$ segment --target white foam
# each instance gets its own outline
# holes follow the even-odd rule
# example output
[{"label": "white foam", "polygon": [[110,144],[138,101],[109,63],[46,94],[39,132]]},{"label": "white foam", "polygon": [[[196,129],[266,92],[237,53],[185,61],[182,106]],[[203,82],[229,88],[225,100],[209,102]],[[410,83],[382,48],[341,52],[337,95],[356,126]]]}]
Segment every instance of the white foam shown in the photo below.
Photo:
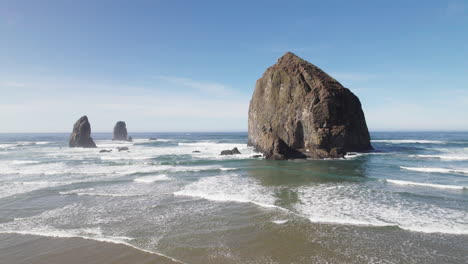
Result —
[{"label": "white foam", "polygon": [[[161,156],[176,155],[191,155],[193,159],[206,160],[246,159],[252,159],[251,156],[255,154],[254,149],[246,144],[222,143],[217,143],[213,141],[201,141],[193,143],[179,143],[175,146],[164,146],[154,147],[149,144],[137,144],[125,142],[115,142],[107,140],[108,141],[97,141],[98,146],[103,148],[112,149],[111,153],[99,153],[99,149],[73,148],[61,148],[44,146],[36,150],[44,152],[44,155],[51,159],[70,160],[87,160],[92,159],[111,160],[140,160],[156,158]],[[234,155],[220,155],[221,150],[232,149],[236,146],[242,154]],[[119,146],[129,146],[129,152],[118,152],[115,148]],[[200,151],[200,153],[192,153],[196,150]]]},{"label": "white foam", "polygon": [[457,173],[468,174],[468,169],[457,169],[443,168],[423,167],[408,167],[400,166],[400,168],[405,170],[421,172],[436,173]]},{"label": "white foam", "polygon": [[111,166],[99,164],[86,164],[72,165],[62,162],[58,162],[56,163],[32,164],[29,166],[10,166],[13,165],[25,165],[21,164],[5,163],[0,165],[0,170],[2,174],[26,175],[63,175],[67,174],[80,175],[128,175],[138,173],[147,173],[163,171],[181,172],[184,171],[198,171],[218,169],[221,167],[217,166],[183,166],[161,165],[157,165],[141,163],[115,166]]},{"label": "white foam", "polygon": [[359,157],[365,155],[366,153],[349,152],[348,152],[344,157],[346,159],[351,159]]},{"label": "white foam", "polygon": [[289,220],[273,220],[272,222],[279,225],[287,223]]},{"label": "white foam", "polygon": [[393,154],[395,153],[387,152],[365,152],[367,153],[359,152],[347,152],[347,153],[342,160],[344,160],[348,159],[348,160],[357,158],[362,156],[375,155],[388,155]]},{"label": "white foam", "polygon": [[36,145],[36,142],[24,141],[18,141],[15,146],[15,147],[19,147],[32,146]]},{"label": "white foam", "polygon": [[409,155],[409,157],[424,158],[428,158],[445,160],[450,161],[461,161],[468,160],[468,156],[447,155],[442,155]]},{"label": "white foam", "polygon": [[65,195],[69,195],[88,196],[98,196],[117,197],[133,197],[138,196],[140,195],[132,194],[123,194],[107,193],[101,192],[103,193],[97,192],[89,192],[71,191],[67,191],[65,192],[59,192],[60,194]]},{"label": "white foam", "polygon": [[[193,143],[187,143],[179,142],[178,145],[180,147],[176,148],[185,154],[190,153],[192,157],[198,159],[211,160],[240,159],[252,159],[252,155],[257,154],[252,147],[246,145],[248,144],[224,143],[219,143],[212,141],[201,141]],[[220,155],[221,151],[226,150],[230,150],[237,147],[242,154],[230,155]],[[193,151],[201,151],[197,153],[193,153]]]},{"label": "white foam", "polygon": [[63,184],[63,182],[59,182],[41,181],[24,181],[22,182],[13,182],[14,184],[27,185],[39,185],[56,186],[62,184]]},{"label": "white foam", "polygon": [[33,235],[38,236],[60,238],[79,238],[101,242],[124,245],[138,250],[143,252],[160,256],[171,259],[173,261],[180,263],[185,263],[183,262],[163,254],[151,251],[132,245],[129,241],[133,240],[134,238],[122,236],[106,236],[101,234],[100,229],[64,229],[60,230],[49,227],[45,227],[43,228],[37,228],[34,230],[22,230],[0,231],[0,233],[7,234]]},{"label": "white foam", "polygon": [[[82,174],[92,175],[107,174],[132,174],[138,172],[149,172],[158,171],[162,169],[161,167],[138,164],[132,165],[110,166],[95,164],[91,164],[71,165],[61,162],[56,163],[34,164],[26,167],[22,166],[9,166],[9,164],[0,167],[2,174],[32,175],[50,175],[73,174],[77,175]],[[20,164],[12,164],[15,165],[22,165]]]},{"label": "white foam", "polygon": [[55,187],[60,185],[62,184],[57,182],[37,181],[29,181],[20,182],[16,181],[14,182],[4,182],[0,183],[0,198],[21,194],[34,191],[45,188],[51,187]]},{"label": "white foam", "polygon": [[410,157],[421,158],[425,158],[438,159],[446,161],[463,161],[468,160],[468,148],[437,148],[433,150],[435,150],[439,152],[440,153],[425,155],[427,154],[415,155],[410,155]]},{"label": "white foam", "polygon": [[35,144],[40,145],[45,145],[50,144],[53,142],[45,141],[38,141],[40,142],[35,142]]},{"label": "white foam", "polygon": [[171,139],[158,139],[160,138],[156,139],[155,141],[160,142],[171,142],[175,140]]},{"label": "white foam", "polygon": [[11,144],[7,143],[5,144],[0,144],[0,148],[9,148],[15,146],[15,144]]},{"label": "white foam", "polygon": [[[146,160],[151,159],[154,157],[148,156],[138,156],[120,155],[116,155],[112,156],[103,156],[99,158],[102,160]],[[126,152],[125,154],[127,154]]]},{"label": "white foam", "polygon": [[260,185],[253,180],[237,175],[225,175],[223,176],[206,177],[186,186],[181,190],[173,193],[175,194],[173,195],[198,197],[212,201],[223,202],[228,202],[251,203],[268,208],[279,208],[274,204],[276,200],[271,190]]},{"label": "white foam", "polygon": [[[197,142],[192,143],[188,143],[180,142],[177,144],[180,146],[206,146],[213,145],[217,145],[219,144],[214,141],[211,141],[206,140]],[[225,143],[224,145],[226,145]],[[232,145],[231,143],[230,145]]]},{"label": "white foam", "polygon": [[95,142],[98,147],[101,148],[110,148],[125,147],[123,146],[129,147],[134,145],[134,142],[122,141],[103,140],[96,140]]},{"label": "white foam", "polygon": [[432,140],[417,140],[413,139],[395,140],[386,139],[382,140],[371,140],[372,142],[383,143],[402,144],[443,144],[447,143],[446,141]]},{"label": "white foam", "polygon": [[16,165],[31,164],[36,164],[40,163],[40,161],[26,160],[13,160],[8,162],[12,162],[11,163]]},{"label": "white foam", "polygon": [[[30,235],[36,235],[52,237],[61,237],[66,238],[77,237],[99,241],[126,245],[142,251],[171,258],[162,254],[139,247],[134,244],[140,242],[127,234],[134,234],[135,227],[127,224],[130,220],[133,224],[132,219],[142,219],[140,214],[148,210],[139,206],[127,206],[131,200],[126,200],[123,204],[121,201],[110,201],[103,203],[73,203],[60,208],[57,208],[28,217],[16,218],[12,221],[0,223],[0,233],[12,233]],[[132,200],[136,202],[135,205],[141,205],[139,200]]]},{"label": "white foam", "polygon": [[451,189],[462,190],[468,188],[464,186],[450,185],[435,184],[429,183],[423,183],[407,181],[397,180],[386,179],[385,181],[393,184],[402,185],[409,185],[425,187],[437,188],[446,189]]},{"label": "white foam", "polygon": [[[29,192],[41,189],[83,182],[108,181],[121,177],[138,173],[157,173],[166,172],[170,173],[187,172],[194,172],[208,170],[217,170],[221,166],[182,166],[160,165],[144,164],[140,163],[116,166],[110,166],[106,164],[91,164],[87,163],[77,164],[60,162],[56,163],[24,164],[13,164],[12,161],[7,163],[0,163],[0,173],[2,182],[0,182],[0,198]],[[76,194],[79,195],[106,195],[106,194],[84,191]]]},{"label": "white foam", "polygon": [[319,184],[307,187],[301,187],[297,189],[298,197],[300,202],[295,205],[295,208],[299,214],[306,217],[312,222],[354,225],[379,226],[397,226],[403,229],[420,232],[433,233],[468,234],[468,227],[466,221],[460,219],[468,219],[468,212],[459,209],[445,208],[415,200],[405,199],[397,194],[383,190],[372,190],[360,183],[347,183],[343,184],[332,183],[328,184]]},{"label": "white foam", "polygon": [[136,178],[134,180],[135,182],[144,183],[152,183],[158,181],[165,181],[170,180],[172,179],[167,176],[168,175],[162,174],[161,175],[147,176]]},{"label": "white foam", "polygon": [[227,171],[238,170],[238,168],[218,168],[223,171]]}]

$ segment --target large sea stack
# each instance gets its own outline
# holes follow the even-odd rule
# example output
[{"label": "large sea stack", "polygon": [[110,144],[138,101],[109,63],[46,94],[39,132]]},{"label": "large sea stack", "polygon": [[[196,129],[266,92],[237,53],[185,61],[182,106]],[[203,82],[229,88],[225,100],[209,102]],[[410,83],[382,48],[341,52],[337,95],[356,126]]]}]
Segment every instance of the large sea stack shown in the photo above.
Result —
[{"label": "large sea stack", "polygon": [[96,148],[96,145],[91,137],[91,127],[89,122],[87,116],[82,116],[74,125],[72,134],[71,134],[69,142],[69,147],[75,147],[92,148]]},{"label": "large sea stack", "polygon": [[126,125],[127,124],[123,121],[119,121],[115,124],[113,132],[113,140],[124,141],[129,141]]},{"label": "large sea stack", "polygon": [[359,99],[348,89],[343,87],[340,83],[319,68],[292,53],[288,52],[278,60],[276,64],[268,68],[261,78],[257,82],[249,109],[248,129],[249,143],[269,159],[282,159],[305,158],[321,159],[326,158],[342,158],[347,152],[354,151],[360,152],[372,150],[369,133]]}]

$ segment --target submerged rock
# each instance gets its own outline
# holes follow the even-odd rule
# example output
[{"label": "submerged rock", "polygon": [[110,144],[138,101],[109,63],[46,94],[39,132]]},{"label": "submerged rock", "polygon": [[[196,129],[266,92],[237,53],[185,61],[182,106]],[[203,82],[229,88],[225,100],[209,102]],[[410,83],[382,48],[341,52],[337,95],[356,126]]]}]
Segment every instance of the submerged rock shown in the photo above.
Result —
[{"label": "submerged rock", "polygon": [[241,154],[237,147],[236,147],[231,150],[223,150],[221,153],[221,155],[230,155]]},{"label": "submerged rock", "polygon": [[126,125],[127,124],[123,121],[119,121],[115,124],[113,132],[113,139],[111,140],[126,141],[131,141],[131,136],[129,139],[128,136]]},{"label": "submerged rock", "polygon": [[156,139],[158,138],[151,137],[147,140],[152,141],[158,140]]},{"label": "submerged rock", "polygon": [[123,151],[127,151],[130,149],[127,147],[117,147],[117,149],[119,152]]},{"label": "submerged rock", "polygon": [[193,153],[201,153],[201,151],[195,150],[193,151],[191,152]]},{"label": "submerged rock", "polygon": [[104,149],[102,150],[100,150],[99,153],[105,153],[112,152],[112,150],[108,150]]},{"label": "submerged rock", "polygon": [[312,158],[318,159],[329,158],[341,158],[349,151],[367,151],[372,150],[369,133],[359,99],[348,89],[343,87],[340,83],[319,68],[289,52],[278,60],[276,64],[268,68],[261,78],[257,81],[254,93],[249,108],[248,128],[249,144],[264,154],[267,159],[275,159]]},{"label": "submerged rock", "polygon": [[76,121],[73,127],[73,130],[70,136],[69,143],[69,147],[75,147],[92,148],[96,148],[96,144],[95,143],[91,137],[91,127],[89,122],[87,116],[82,116],[81,118]]}]

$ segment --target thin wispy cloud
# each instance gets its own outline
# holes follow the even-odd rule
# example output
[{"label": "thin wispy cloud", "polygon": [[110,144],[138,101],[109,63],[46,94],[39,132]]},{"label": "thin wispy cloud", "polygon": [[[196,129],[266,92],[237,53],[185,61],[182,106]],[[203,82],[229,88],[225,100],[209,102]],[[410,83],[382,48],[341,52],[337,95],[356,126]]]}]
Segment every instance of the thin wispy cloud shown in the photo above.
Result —
[{"label": "thin wispy cloud", "polygon": [[4,82],[0,82],[0,89],[5,88],[3,89],[12,88],[18,88],[25,87],[26,85],[25,83],[14,81],[6,81]]},{"label": "thin wispy cloud", "polygon": [[213,95],[222,96],[226,96],[231,95],[235,92],[230,88],[223,84],[212,82],[193,80],[193,79],[177,77],[169,76],[156,76],[157,79],[165,81],[175,85],[182,86],[200,91],[201,92]]},{"label": "thin wispy cloud", "polygon": [[[60,76],[29,77],[23,82],[11,80],[0,83],[0,90],[8,92],[8,96],[0,98],[0,119],[9,124],[1,128],[0,132],[67,132],[79,116],[86,115],[92,120],[93,132],[109,132],[116,120],[124,120],[132,124],[131,131],[245,131],[247,127],[247,117],[249,98],[238,94],[226,97],[233,92],[226,86],[212,82],[199,82],[191,79],[170,77],[165,79],[166,84],[148,84],[144,86],[129,83],[123,84],[117,84],[104,80],[78,79]],[[171,86],[185,86],[195,91],[185,93]],[[38,122],[45,118],[48,122]]]}]

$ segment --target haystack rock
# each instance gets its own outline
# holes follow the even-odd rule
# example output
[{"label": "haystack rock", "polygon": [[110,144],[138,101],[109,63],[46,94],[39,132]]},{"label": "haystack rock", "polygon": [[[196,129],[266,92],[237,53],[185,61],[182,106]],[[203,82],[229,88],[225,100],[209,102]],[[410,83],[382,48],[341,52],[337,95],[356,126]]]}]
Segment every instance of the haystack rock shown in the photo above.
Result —
[{"label": "haystack rock", "polygon": [[95,143],[91,137],[91,127],[89,122],[87,116],[82,116],[74,125],[72,134],[71,134],[69,142],[69,147],[75,147],[92,148],[96,148],[96,144]]},{"label": "haystack rock", "polygon": [[249,143],[269,159],[282,159],[305,158],[321,159],[326,158],[340,158],[350,151],[363,152],[372,150],[369,133],[359,99],[348,89],[343,87],[340,83],[319,68],[292,53],[288,52],[278,60],[276,64],[268,68],[261,78],[257,82],[249,109],[248,129]]},{"label": "haystack rock", "polygon": [[126,127],[126,123],[123,121],[119,121],[115,124],[113,132],[113,139],[111,140],[126,141],[131,141],[131,138],[128,137],[127,129]]}]

